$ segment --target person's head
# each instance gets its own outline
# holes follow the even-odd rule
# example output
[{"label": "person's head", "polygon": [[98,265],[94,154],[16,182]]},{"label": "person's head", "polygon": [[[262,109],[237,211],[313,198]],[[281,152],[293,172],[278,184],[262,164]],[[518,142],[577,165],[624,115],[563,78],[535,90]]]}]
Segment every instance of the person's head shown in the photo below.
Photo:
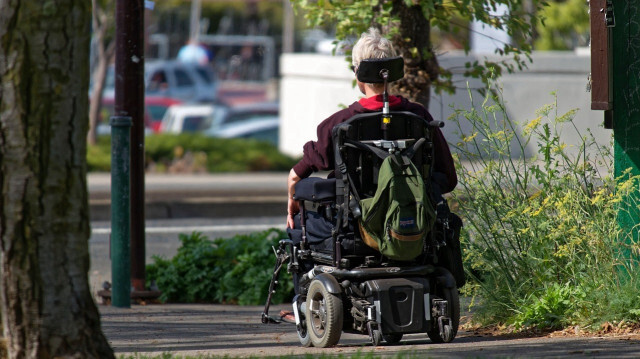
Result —
[{"label": "person's head", "polygon": [[[362,60],[376,58],[388,58],[397,56],[392,44],[389,40],[381,36],[380,32],[376,29],[372,27],[366,32],[362,34],[360,38],[354,46],[352,50],[352,64],[355,72]],[[364,86],[368,86],[376,92],[381,93],[383,89],[383,84],[364,84],[358,81],[358,85],[361,91],[365,94]]]}]

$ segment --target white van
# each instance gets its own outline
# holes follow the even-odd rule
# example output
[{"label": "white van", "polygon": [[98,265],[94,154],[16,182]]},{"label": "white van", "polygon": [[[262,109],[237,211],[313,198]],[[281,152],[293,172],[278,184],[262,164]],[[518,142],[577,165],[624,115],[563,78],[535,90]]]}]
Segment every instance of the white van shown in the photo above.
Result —
[{"label": "white van", "polygon": [[174,105],[169,107],[162,120],[161,128],[161,132],[172,133],[195,132],[199,132],[210,128],[215,119],[221,116],[220,112],[225,111],[224,106],[207,104],[197,105],[182,104],[180,105]]}]

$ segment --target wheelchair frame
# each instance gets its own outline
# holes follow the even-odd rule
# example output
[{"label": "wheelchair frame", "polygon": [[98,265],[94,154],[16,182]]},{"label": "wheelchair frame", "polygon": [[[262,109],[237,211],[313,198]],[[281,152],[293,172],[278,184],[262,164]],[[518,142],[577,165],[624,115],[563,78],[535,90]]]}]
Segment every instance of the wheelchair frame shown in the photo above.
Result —
[{"label": "wheelchair frame", "polygon": [[[299,244],[284,238],[275,250],[276,262],[262,318],[262,323],[276,323],[281,321],[268,315],[272,295],[277,288],[279,275],[285,264],[288,272],[293,274],[296,294],[292,302],[297,333],[302,346],[328,347],[337,344],[343,331],[367,334],[374,346],[384,341],[390,344],[399,343],[405,333],[426,333],[433,342],[451,342],[455,337],[458,329],[460,313],[456,280],[449,270],[439,265],[440,250],[447,246],[448,219],[441,216],[438,220],[439,229],[433,228],[426,239],[423,253],[412,262],[395,262],[379,255],[356,256],[343,253],[343,242],[351,235],[355,244],[358,240],[358,228],[349,229],[349,225],[360,218],[359,199],[363,189],[363,178],[374,177],[368,187],[375,185],[376,176],[364,175],[361,168],[359,180],[351,164],[353,158],[348,151],[370,152],[370,156],[383,157],[387,152],[408,151],[411,159],[419,146],[424,146],[416,160],[428,164],[429,172],[422,174],[430,181],[433,156],[432,131],[444,125],[439,121],[428,121],[410,112],[389,112],[387,83],[402,77],[402,58],[363,60],[356,75],[360,81],[368,83],[385,83],[382,112],[359,114],[333,128],[333,135],[336,179],[304,179],[297,184],[295,198],[300,204],[302,238]],[[306,201],[325,209],[327,218],[336,219],[331,235],[332,254],[317,252],[308,241],[306,230]],[[378,120],[382,139],[352,140],[353,127],[363,122]],[[394,117],[404,119],[407,126],[413,126],[407,133],[422,133],[410,138],[395,138],[391,121]]]}]

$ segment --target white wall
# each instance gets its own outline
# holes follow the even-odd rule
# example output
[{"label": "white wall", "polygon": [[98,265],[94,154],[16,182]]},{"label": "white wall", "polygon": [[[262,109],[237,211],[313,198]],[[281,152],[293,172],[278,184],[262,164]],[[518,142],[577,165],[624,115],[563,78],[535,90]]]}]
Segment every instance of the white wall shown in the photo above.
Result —
[{"label": "white wall", "polygon": [[281,70],[280,93],[280,122],[279,147],[282,152],[295,156],[301,155],[303,144],[310,140],[317,140],[316,127],[323,120],[341,108],[339,104],[348,105],[358,98],[360,92],[352,86],[353,74],[349,69],[349,65],[342,56],[336,57],[326,55],[304,54],[285,54],[280,58]]},{"label": "white wall", "polygon": [[[294,156],[301,156],[303,143],[316,139],[315,129],[320,122],[344,105],[350,104],[361,96],[360,92],[352,86],[353,76],[344,57],[312,54],[286,54],[281,57],[280,109],[281,113],[280,150]],[[609,144],[613,132],[602,128],[603,112],[590,110],[590,94],[586,90],[591,57],[571,52],[541,52],[532,54],[533,62],[524,71],[503,75],[498,84],[502,89],[509,119],[517,123],[526,123],[536,117],[535,111],[545,105],[553,103],[554,97],[549,93],[556,91],[559,115],[573,108],[579,109],[575,117],[578,128],[583,132],[589,127],[595,135],[598,142],[605,145]],[[446,119],[454,112],[450,105],[467,110],[473,106],[467,90],[461,89],[454,95],[432,95],[430,111],[434,118],[444,120],[447,124],[443,130],[449,141],[455,141],[458,137],[455,126]],[[452,53],[438,58],[444,68],[463,69],[465,61],[483,60],[484,57]],[[454,75],[454,81],[462,87],[480,88],[481,84],[476,80],[466,80],[460,72]],[[565,129],[562,140],[570,145],[578,143],[577,134],[569,129]],[[482,98],[475,93],[474,105],[479,108]],[[536,153],[535,144],[530,144],[529,155]],[[463,132],[469,128],[463,124]]]}]

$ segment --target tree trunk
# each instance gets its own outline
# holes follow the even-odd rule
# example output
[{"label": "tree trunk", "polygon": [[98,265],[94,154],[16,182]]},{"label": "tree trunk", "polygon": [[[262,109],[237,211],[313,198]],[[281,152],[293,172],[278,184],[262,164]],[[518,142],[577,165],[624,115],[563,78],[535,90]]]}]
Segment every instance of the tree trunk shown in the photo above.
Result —
[{"label": "tree trunk", "polygon": [[424,15],[420,5],[407,6],[406,1],[402,0],[392,0],[392,13],[399,18],[399,34],[393,39],[394,47],[405,60],[405,77],[391,85],[394,91],[401,94],[414,101],[423,104],[427,109],[429,106],[431,87],[432,83],[438,78],[439,66],[430,41],[430,22]]},{"label": "tree trunk", "polygon": [[0,200],[0,303],[3,330],[10,358],[51,358],[55,357],[114,358],[113,352],[101,331],[99,313],[91,295],[88,282],[89,258],[88,246],[89,224],[86,178],[86,144],[88,101],[88,59],[91,28],[90,3],[82,0],[41,1],[37,0],[0,0],[0,185],[2,192]]}]

